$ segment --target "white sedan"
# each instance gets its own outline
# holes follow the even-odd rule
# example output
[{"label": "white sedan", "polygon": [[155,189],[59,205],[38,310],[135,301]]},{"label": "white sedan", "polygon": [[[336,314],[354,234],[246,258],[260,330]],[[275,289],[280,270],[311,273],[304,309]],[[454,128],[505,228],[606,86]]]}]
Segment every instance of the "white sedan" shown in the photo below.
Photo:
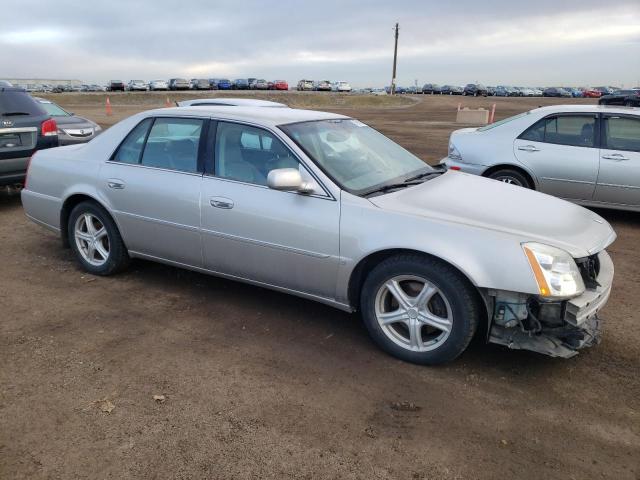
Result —
[{"label": "white sedan", "polygon": [[349,92],[353,91],[351,86],[348,82],[344,81],[338,81],[333,83],[332,87],[332,91],[341,92]]},{"label": "white sedan", "polygon": [[450,169],[475,174],[560,197],[583,205],[640,211],[640,109],[591,105],[559,105],[540,108],[479,128],[466,128],[453,132],[450,139],[448,156],[440,162]]}]

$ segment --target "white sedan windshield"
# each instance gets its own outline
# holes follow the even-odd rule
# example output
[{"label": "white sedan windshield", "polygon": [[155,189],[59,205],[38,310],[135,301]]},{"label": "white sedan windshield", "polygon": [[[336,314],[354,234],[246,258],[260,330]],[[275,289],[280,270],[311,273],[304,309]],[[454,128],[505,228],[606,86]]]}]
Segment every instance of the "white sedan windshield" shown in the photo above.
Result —
[{"label": "white sedan windshield", "polygon": [[286,125],[279,127],[291,138],[341,187],[355,194],[361,194],[384,185],[401,181],[421,173],[433,171],[426,163],[380,133],[359,121],[351,119],[312,121]]}]

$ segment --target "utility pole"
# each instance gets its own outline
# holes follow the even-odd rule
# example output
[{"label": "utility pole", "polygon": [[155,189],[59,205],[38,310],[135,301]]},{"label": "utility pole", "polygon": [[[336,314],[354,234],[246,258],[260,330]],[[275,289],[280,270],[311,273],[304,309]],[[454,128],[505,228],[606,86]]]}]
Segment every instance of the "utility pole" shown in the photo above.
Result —
[{"label": "utility pole", "polygon": [[399,25],[397,22],[394,29],[395,33],[395,43],[394,50],[393,67],[392,80],[390,90],[391,95],[395,94],[396,82],[396,76],[397,54],[398,43],[399,31]]}]

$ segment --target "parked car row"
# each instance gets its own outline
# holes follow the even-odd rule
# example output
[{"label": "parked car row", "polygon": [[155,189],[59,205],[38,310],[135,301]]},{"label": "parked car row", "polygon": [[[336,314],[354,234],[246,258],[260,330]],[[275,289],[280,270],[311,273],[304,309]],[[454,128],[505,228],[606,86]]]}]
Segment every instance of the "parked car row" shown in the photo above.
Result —
[{"label": "parked car row", "polygon": [[[488,96],[511,97],[555,97],[578,98],[598,98],[604,95],[611,95],[619,90],[612,87],[597,87],[593,88],[589,87],[550,87],[546,88],[542,87],[523,87],[499,85],[500,86],[485,86],[481,84],[471,83],[464,86],[450,85],[441,85],[430,83],[425,83],[422,88],[396,86],[395,93],[400,94],[420,94],[443,95]],[[386,87],[387,94],[390,92],[390,87]]]},{"label": "parked car row", "polygon": [[[193,79],[173,78],[168,80],[152,80],[148,82],[141,80],[132,80],[126,83],[121,80],[111,80],[104,86],[95,84],[69,85],[30,84],[26,85],[20,85],[20,87],[31,93],[93,92],[142,91],[217,90],[277,90],[286,91],[290,89],[287,80],[278,80],[270,81],[258,78],[240,78],[232,80],[226,79]],[[349,83],[345,81],[331,82],[327,80],[314,81],[310,80],[300,80],[295,89],[299,91],[320,91],[349,92],[354,91]],[[384,89],[363,88],[356,91],[360,93],[366,93],[385,94]]]},{"label": "parked car row", "polygon": [[96,84],[83,84],[79,85],[75,84],[16,84],[15,87],[20,88],[30,93],[51,93],[74,92],[96,92],[105,91],[107,87]]}]

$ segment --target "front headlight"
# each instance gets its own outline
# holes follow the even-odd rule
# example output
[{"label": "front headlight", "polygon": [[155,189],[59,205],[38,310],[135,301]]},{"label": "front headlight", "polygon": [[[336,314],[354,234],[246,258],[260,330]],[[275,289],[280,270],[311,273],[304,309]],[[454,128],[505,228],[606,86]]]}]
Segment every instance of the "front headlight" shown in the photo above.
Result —
[{"label": "front headlight", "polygon": [[453,143],[449,142],[448,153],[448,157],[451,159],[460,161],[462,160],[462,156]]},{"label": "front headlight", "polygon": [[568,252],[551,246],[532,242],[523,244],[522,246],[533,271],[541,296],[552,298],[571,298],[582,294],[585,290],[585,286],[579,270],[574,260]]}]

